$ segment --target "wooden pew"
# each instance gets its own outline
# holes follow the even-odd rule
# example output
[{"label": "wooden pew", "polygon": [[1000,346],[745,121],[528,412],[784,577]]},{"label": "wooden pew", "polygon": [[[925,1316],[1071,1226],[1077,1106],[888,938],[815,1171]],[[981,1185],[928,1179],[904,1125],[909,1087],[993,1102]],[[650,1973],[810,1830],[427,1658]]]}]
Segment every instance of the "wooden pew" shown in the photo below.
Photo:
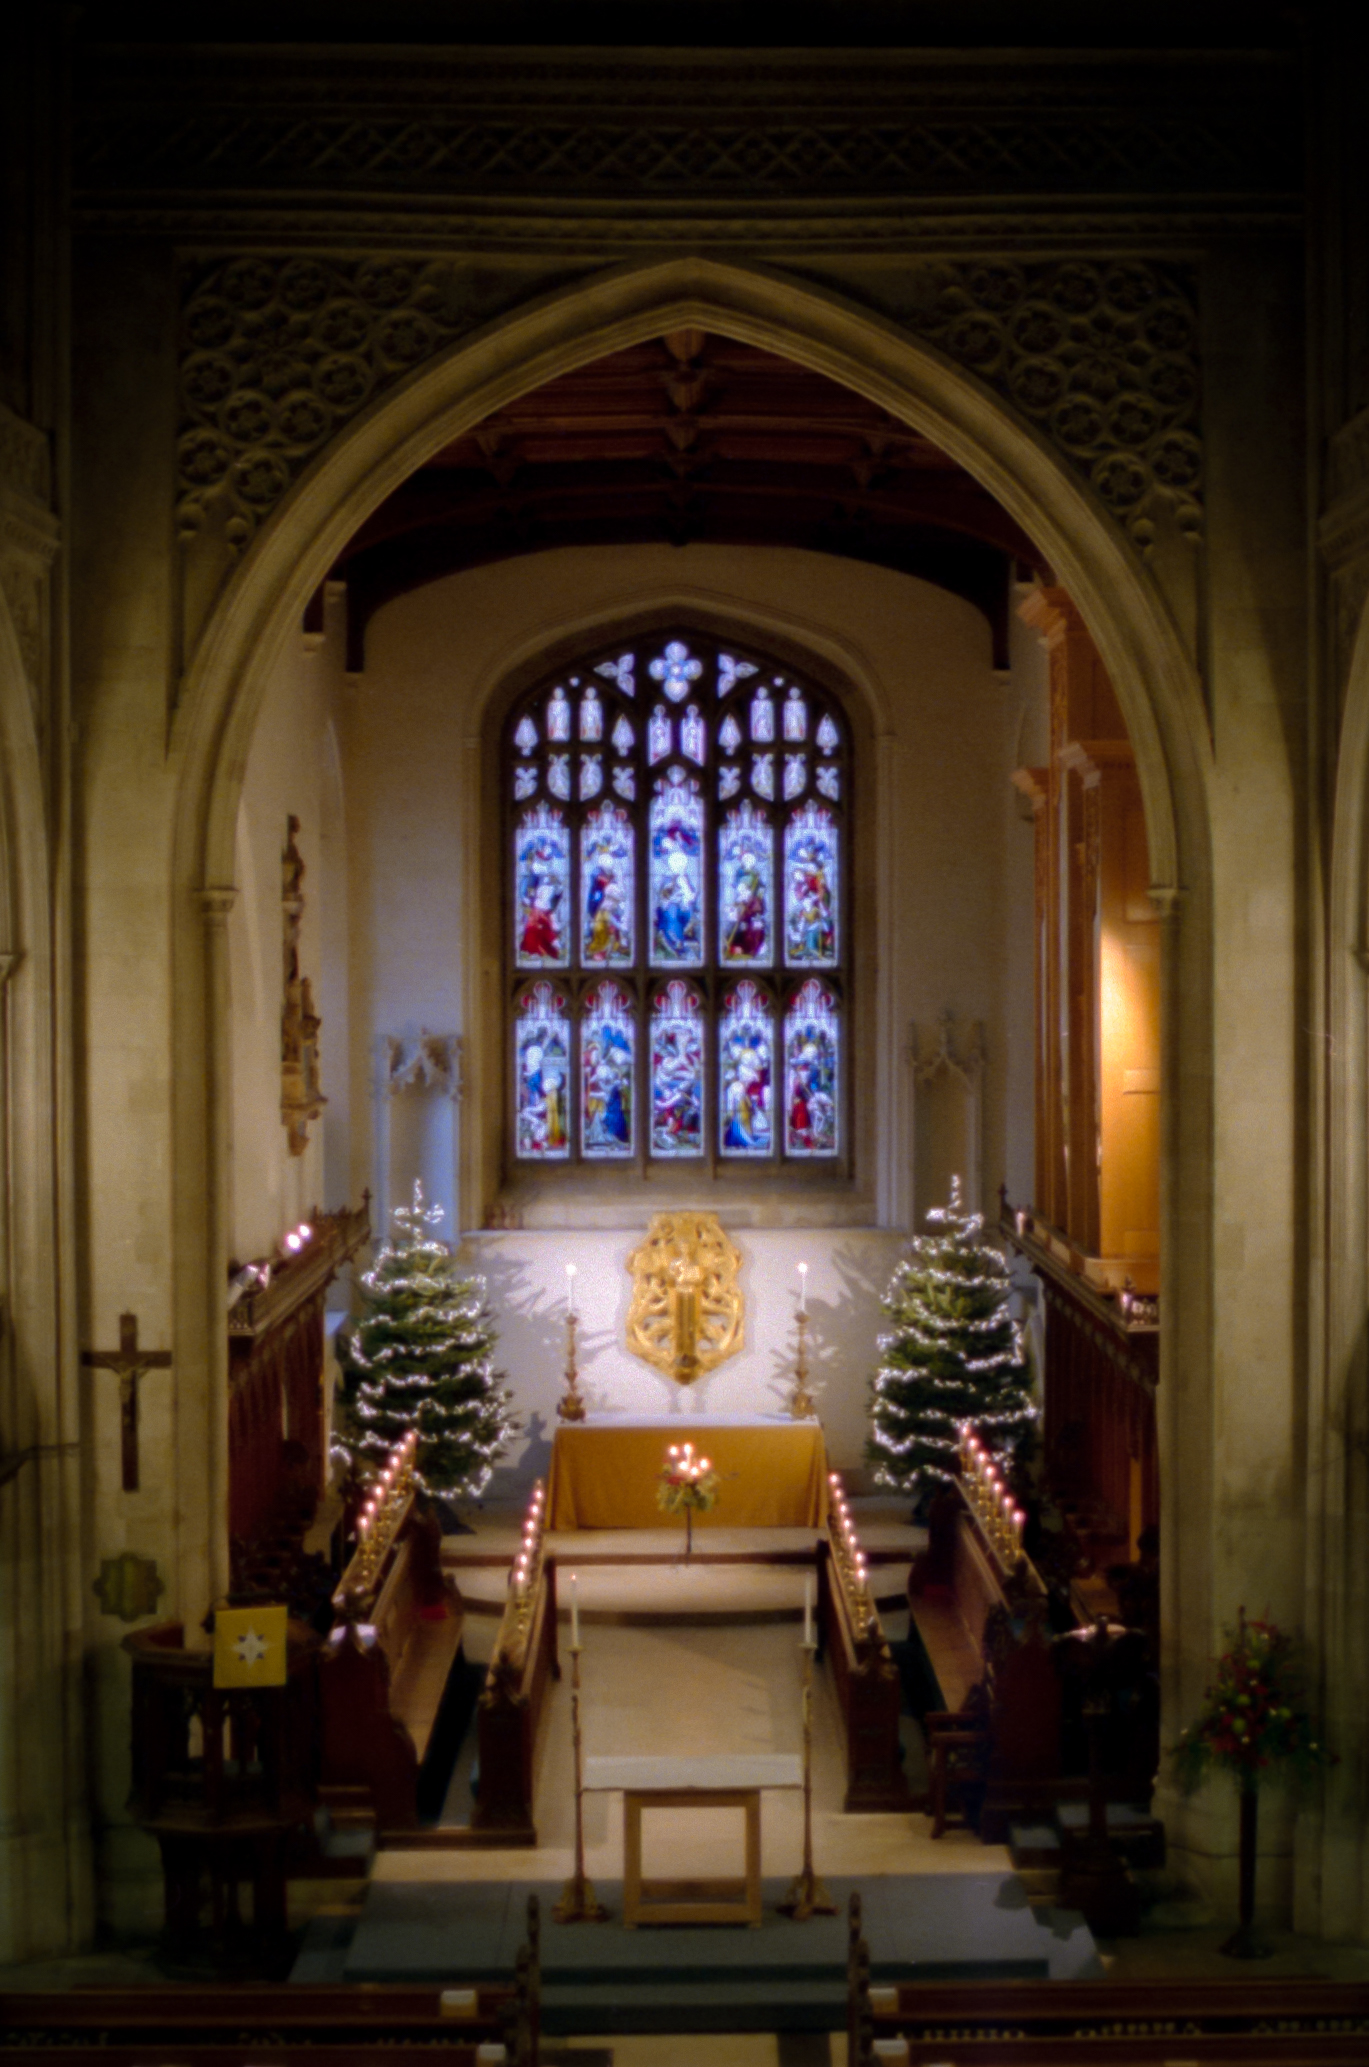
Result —
[{"label": "wooden pew", "polygon": [[837,1521],[829,1520],[827,1537],[818,1542],[818,1617],[822,1654],[829,1663],[843,1728],[847,1781],[843,1807],[846,1812],[876,1812],[917,1807],[902,1766],[900,1737],[901,1685],[891,1650],[869,1601],[853,1583],[833,1534]]},{"label": "wooden pew", "polygon": [[471,1829],[486,1842],[535,1846],[534,1793],[537,1755],[550,1704],[550,1687],[560,1676],[557,1628],[556,1560],[543,1555],[539,1538],[523,1596],[511,1590],[477,1711],[479,1778]]},{"label": "wooden pew", "polygon": [[461,1646],[463,1607],[455,1582],[441,1567],[439,1522],[416,1509],[411,1489],[397,1496],[384,1520],[385,1542],[369,1555],[358,1549],[334,1594],[335,1624],[320,1659],[321,1797],[339,1816],[373,1815],[379,1844],[402,1839],[418,1825],[417,1784],[449,1673]]},{"label": "wooden pew", "polygon": [[1160,1978],[1145,1981],[873,1982],[857,1914],[848,1964],[848,2024],[852,2067],[923,2060],[989,2067],[1057,2067],[1062,2059],[1086,2067],[1301,2067],[1335,2067],[1363,2062],[1369,2042],[1369,1985],[1312,1979],[1195,1981]]}]

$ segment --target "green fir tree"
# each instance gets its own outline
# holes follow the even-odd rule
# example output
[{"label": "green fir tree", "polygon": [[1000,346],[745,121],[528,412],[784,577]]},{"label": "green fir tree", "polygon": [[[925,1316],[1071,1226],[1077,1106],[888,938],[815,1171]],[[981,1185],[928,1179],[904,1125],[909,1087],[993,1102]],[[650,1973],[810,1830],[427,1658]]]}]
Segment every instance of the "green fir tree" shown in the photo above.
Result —
[{"label": "green fir tree", "polygon": [[1036,1416],[1019,1328],[1008,1311],[1011,1288],[1008,1269],[999,1251],[982,1240],[983,1217],[962,1211],[958,1178],[953,1180],[950,1204],[928,1212],[929,1234],[913,1239],[908,1257],[898,1265],[881,1306],[896,1325],[878,1341],[882,1359],[871,1383],[871,1433],[867,1450],[875,1483],[921,1498],[958,1474],[959,1430],[967,1421],[1007,1471],[1031,1449]]},{"label": "green fir tree", "polygon": [[485,1302],[485,1281],[458,1274],[449,1246],[435,1235],[444,1209],[424,1204],[421,1184],[415,1183],[413,1204],[393,1211],[395,1233],[360,1280],[367,1308],[338,1338],[338,1357],[344,1373],[344,1422],[338,1446],[357,1467],[379,1469],[392,1449],[412,1428],[418,1435],[414,1482],[425,1492],[440,1498],[479,1497],[517,1425],[511,1410],[511,1395],[491,1362],[495,1336]]}]

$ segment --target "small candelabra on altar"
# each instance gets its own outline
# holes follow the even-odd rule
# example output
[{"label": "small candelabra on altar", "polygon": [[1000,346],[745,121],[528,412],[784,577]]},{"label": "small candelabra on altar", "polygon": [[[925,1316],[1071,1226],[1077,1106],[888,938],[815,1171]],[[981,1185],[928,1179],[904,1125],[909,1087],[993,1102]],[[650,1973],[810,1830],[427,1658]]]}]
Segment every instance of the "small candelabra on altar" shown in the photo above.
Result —
[{"label": "small candelabra on altar", "polygon": [[665,1466],[657,1475],[657,1504],[663,1512],[674,1515],[684,1512],[686,1520],[686,1560],[691,1556],[693,1517],[695,1512],[707,1512],[716,1502],[720,1481],[719,1475],[707,1457],[696,1453],[691,1442],[667,1447]]},{"label": "small candelabra on altar", "polygon": [[981,1443],[969,1420],[959,1425],[959,1457],[962,1487],[968,1505],[979,1524],[982,1534],[1004,1571],[1010,1568],[1021,1555],[1025,1517],[1002,1478],[992,1453]]},{"label": "small candelabra on altar", "polygon": [[566,1333],[566,1358],[564,1374],[565,1390],[557,1406],[557,1418],[569,1422],[577,1423],[586,1420],[586,1406],[578,1387],[578,1374],[576,1349],[578,1321],[575,1299],[576,1265],[566,1264],[566,1274],[568,1283],[567,1306],[565,1321]]}]

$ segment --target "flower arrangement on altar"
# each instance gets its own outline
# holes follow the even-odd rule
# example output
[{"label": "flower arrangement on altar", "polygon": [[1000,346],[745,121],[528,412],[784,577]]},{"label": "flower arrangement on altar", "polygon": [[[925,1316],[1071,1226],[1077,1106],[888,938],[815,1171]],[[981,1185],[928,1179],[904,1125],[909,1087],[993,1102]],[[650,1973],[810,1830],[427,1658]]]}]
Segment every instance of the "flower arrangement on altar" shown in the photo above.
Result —
[{"label": "flower arrangement on altar", "polygon": [[1220,1950],[1233,1958],[1259,1958],[1270,1952],[1256,1931],[1254,1920],[1259,1788],[1267,1776],[1306,1782],[1319,1769],[1335,1762],[1304,1702],[1297,1641],[1268,1620],[1247,1620],[1242,1607],[1228,1650],[1220,1657],[1199,1718],[1182,1733],[1171,1754],[1175,1772],[1184,1791],[1193,1792],[1213,1770],[1230,1774],[1238,1786],[1240,1807],[1239,1924]]},{"label": "flower arrangement on altar", "polygon": [[665,1513],[672,1515],[685,1514],[687,1535],[687,1554],[692,1548],[692,1525],[694,1512],[707,1512],[715,1504],[720,1484],[720,1476],[707,1457],[695,1453],[692,1443],[668,1446],[664,1466],[657,1476],[657,1505]]}]

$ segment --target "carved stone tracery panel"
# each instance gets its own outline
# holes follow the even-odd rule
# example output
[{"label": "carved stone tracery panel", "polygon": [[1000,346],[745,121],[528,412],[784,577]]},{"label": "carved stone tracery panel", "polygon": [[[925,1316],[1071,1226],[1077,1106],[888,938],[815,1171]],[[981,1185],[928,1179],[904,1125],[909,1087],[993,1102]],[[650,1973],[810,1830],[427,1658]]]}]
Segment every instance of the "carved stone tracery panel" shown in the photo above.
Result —
[{"label": "carved stone tracery panel", "polygon": [[[1168,506],[1184,534],[1195,539],[1201,530],[1202,453],[1195,279],[1190,268],[1155,261],[1073,259],[1036,263],[1007,260],[910,262],[880,288],[883,311],[991,389],[1055,448],[1143,549],[1151,542],[1157,511]],[[381,253],[360,257],[245,254],[189,270],[182,324],[178,522],[187,541],[217,505],[229,546],[239,550],[297,478],[353,416],[419,366],[431,361],[495,311],[468,298],[469,270],[453,261]],[[525,282],[510,291],[510,305],[527,291]]]}]

